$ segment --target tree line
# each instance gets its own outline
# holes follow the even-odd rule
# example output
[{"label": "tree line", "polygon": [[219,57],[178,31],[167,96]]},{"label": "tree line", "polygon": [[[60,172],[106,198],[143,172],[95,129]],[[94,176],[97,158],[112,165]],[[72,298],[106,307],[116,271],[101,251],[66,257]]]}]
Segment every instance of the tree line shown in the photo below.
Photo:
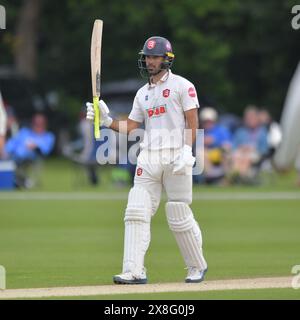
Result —
[{"label": "tree line", "polygon": [[182,75],[194,82],[200,95],[205,97],[206,101],[222,110],[241,114],[244,107],[250,103],[269,108],[277,118],[280,114],[287,87],[300,56],[300,30],[295,30],[291,27],[293,0],[226,0],[176,0],[128,1],[116,0],[112,1],[96,0],[7,0],[2,2],[6,9],[7,17],[7,30],[0,30],[0,65],[13,65],[21,74],[40,83],[49,90],[55,90],[74,101],[85,101],[90,95],[90,39],[94,20],[101,17],[104,21],[102,60],[102,82],[138,77],[137,61],[138,53],[146,39],[154,34],[166,37],[171,41],[175,54],[174,72]]}]

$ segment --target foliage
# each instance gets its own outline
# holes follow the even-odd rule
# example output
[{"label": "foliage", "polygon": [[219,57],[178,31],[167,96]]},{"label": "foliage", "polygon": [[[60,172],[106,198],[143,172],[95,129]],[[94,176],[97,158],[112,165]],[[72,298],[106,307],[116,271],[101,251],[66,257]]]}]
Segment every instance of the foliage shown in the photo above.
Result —
[{"label": "foliage", "polygon": [[[174,71],[194,81],[200,94],[210,103],[217,106],[221,109],[241,113],[246,104],[252,103],[269,107],[275,116],[279,116],[289,81],[299,60],[300,44],[300,31],[296,31],[291,28],[291,8],[295,3],[291,0],[262,1],[256,0],[229,0],[225,2],[220,0],[182,0],[122,1],[74,0],[48,1],[44,0],[41,20],[38,46],[39,56],[39,79],[47,89],[58,90],[79,100],[84,100],[91,95],[89,55],[91,31],[94,19],[101,17],[104,21],[103,52],[103,82],[138,76],[136,62],[138,53],[147,37],[154,35],[161,35],[169,38],[172,43],[176,56]],[[2,1],[7,8],[8,20],[8,30],[0,33],[1,64],[13,64],[12,53],[18,40],[14,38],[14,24],[23,1],[17,0]]]}]

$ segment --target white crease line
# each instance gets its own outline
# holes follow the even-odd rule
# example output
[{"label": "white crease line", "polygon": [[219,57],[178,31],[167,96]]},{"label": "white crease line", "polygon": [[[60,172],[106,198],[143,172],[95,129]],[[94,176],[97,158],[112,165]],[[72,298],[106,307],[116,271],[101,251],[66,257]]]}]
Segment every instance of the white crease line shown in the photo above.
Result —
[{"label": "white crease line", "polygon": [[[39,201],[102,201],[123,200],[127,200],[128,196],[128,193],[89,193],[63,192],[65,193],[53,192],[38,192],[22,193],[16,192],[18,193],[0,193],[0,201],[30,201],[34,200]],[[202,193],[194,192],[193,199],[198,201],[199,200],[215,201],[250,200],[300,200],[300,192],[257,192],[253,193],[239,192],[211,193],[211,192]],[[164,194],[163,199],[166,198]]]},{"label": "white crease line", "polygon": [[217,280],[205,281],[199,284],[171,283],[152,284],[142,285],[111,285],[93,286],[71,287],[24,289],[12,289],[0,291],[0,299],[32,298],[53,297],[91,296],[98,295],[129,294],[156,293],[173,292],[203,292],[212,291],[235,290],[269,289],[274,288],[291,288],[292,277],[275,277],[271,278],[236,279],[224,280]]}]

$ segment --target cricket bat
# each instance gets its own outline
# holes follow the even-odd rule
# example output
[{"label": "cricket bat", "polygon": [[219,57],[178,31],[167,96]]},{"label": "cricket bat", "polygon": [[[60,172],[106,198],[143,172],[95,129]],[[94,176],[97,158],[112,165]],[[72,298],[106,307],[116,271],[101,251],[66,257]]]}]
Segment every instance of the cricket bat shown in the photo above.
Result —
[{"label": "cricket bat", "polygon": [[98,19],[94,23],[91,42],[91,73],[92,85],[93,103],[95,115],[94,124],[94,135],[96,139],[100,139],[100,121],[99,102],[101,87],[101,57],[102,39],[103,21]]}]

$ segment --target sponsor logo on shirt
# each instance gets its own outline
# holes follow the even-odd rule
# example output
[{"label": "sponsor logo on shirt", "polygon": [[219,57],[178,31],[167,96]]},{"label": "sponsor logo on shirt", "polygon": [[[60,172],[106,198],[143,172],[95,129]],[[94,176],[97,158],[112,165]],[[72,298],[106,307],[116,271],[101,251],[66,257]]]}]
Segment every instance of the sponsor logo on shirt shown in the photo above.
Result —
[{"label": "sponsor logo on shirt", "polygon": [[169,89],[165,89],[164,91],[163,89],[163,97],[167,98],[167,96],[168,98],[170,94],[170,90]]},{"label": "sponsor logo on shirt", "polygon": [[188,90],[188,92],[189,96],[194,98],[195,96],[196,98],[196,92],[194,87],[190,87]]},{"label": "sponsor logo on shirt", "polygon": [[148,117],[151,118],[160,116],[166,113],[167,112],[166,107],[166,105],[162,105],[157,107],[147,109]]}]

